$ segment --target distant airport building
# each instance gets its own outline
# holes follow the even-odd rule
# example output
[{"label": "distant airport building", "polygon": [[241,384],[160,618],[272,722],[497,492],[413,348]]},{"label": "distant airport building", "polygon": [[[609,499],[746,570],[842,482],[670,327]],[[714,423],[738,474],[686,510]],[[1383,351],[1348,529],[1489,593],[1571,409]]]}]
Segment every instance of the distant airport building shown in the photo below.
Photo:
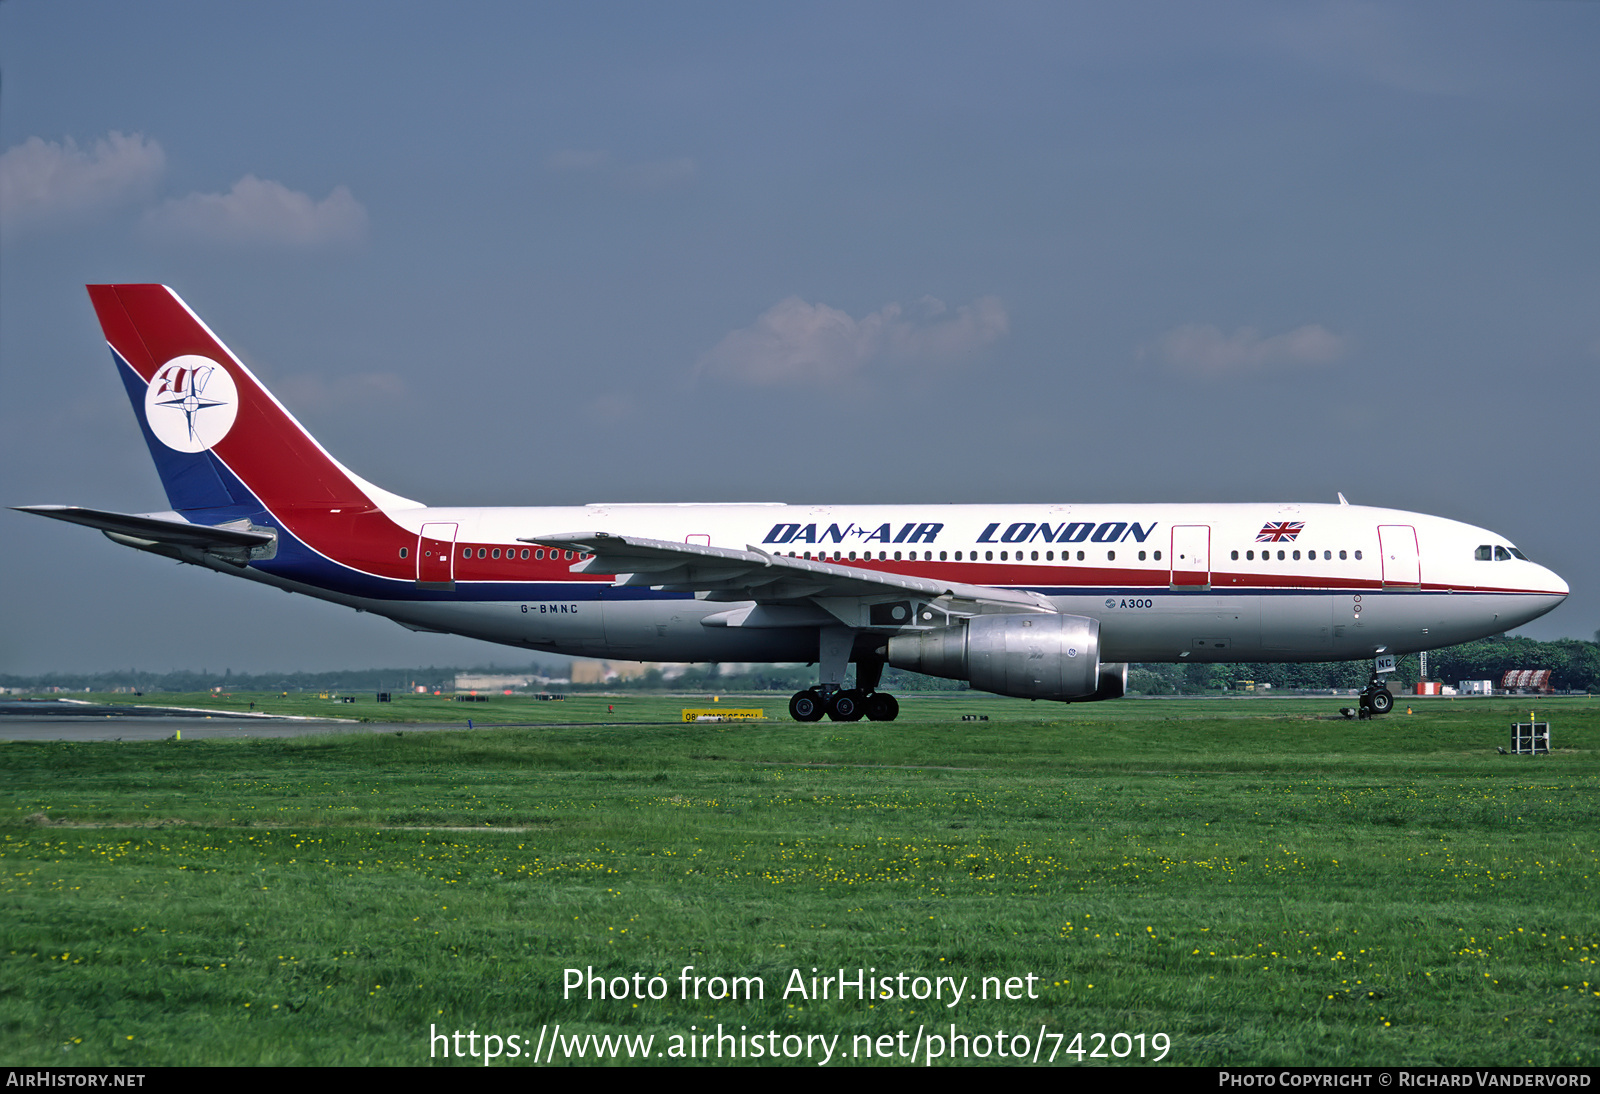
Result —
[{"label": "distant airport building", "polygon": [[690,666],[686,663],[574,660],[571,665],[571,683],[576,684],[601,684],[614,681],[628,681],[648,675],[652,671],[660,671],[664,679],[673,679],[683,674]]},{"label": "distant airport building", "polygon": [[1502,678],[1501,687],[1504,691],[1533,692],[1544,693],[1552,690],[1550,684],[1551,670],[1514,669],[1506,672]]},{"label": "distant airport building", "polygon": [[501,691],[547,684],[551,682],[549,678],[533,674],[488,674],[458,673],[455,678],[454,690],[458,692]]}]

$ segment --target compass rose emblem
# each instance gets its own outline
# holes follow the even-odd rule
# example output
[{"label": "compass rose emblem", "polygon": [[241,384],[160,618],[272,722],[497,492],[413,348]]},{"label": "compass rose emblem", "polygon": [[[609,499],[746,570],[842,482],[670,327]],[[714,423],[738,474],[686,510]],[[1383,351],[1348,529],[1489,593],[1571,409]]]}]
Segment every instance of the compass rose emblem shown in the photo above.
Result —
[{"label": "compass rose emblem", "polygon": [[236,385],[225,367],[210,359],[196,354],[175,357],[159,368],[148,386],[145,399],[145,414],[151,430],[164,445],[177,451],[193,453],[210,449],[228,435],[237,414],[238,400]]}]

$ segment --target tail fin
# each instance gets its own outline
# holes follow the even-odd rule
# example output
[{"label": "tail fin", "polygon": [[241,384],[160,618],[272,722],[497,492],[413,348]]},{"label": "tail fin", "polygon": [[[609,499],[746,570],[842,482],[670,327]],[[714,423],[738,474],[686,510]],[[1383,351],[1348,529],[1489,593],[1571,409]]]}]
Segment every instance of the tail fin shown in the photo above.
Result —
[{"label": "tail fin", "polygon": [[160,285],[92,285],[88,291],[174,511],[248,509],[255,510],[406,508],[419,505],[366,483],[332,458],[170,288]]}]

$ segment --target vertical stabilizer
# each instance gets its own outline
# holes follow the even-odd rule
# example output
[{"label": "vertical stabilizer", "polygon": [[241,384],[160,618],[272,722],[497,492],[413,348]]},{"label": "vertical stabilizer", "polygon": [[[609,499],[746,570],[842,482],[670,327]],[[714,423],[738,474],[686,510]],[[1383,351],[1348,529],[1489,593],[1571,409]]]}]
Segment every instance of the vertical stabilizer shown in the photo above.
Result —
[{"label": "vertical stabilizer", "polygon": [[88,290],[173,509],[180,511],[258,507],[280,514],[299,509],[356,511],[417,506],[360,480],[330,456],[172,290],[162,285],[89,285]]}]

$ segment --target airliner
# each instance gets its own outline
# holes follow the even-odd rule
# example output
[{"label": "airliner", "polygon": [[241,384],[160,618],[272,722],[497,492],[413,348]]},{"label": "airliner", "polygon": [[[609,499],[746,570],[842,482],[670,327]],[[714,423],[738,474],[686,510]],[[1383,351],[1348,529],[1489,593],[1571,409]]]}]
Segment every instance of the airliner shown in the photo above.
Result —
[{"label": "airliner", "polygon": [[170,288],[136,284],[89,286],[89,294],[171,505],[168,511],[133,514],[49,504],[19,509],[99,529],[115,543],[387,617],[414,631],[448,633],[539,651],[623,660],[801,662],[817,665],[818,683],[789,700],[795,720],[893,720],[899,704],[879,687],[886,665],[966,682],[976,690],[1066,703],[1122,697],[1129,662],[1205,663],[1373,660],[1362,712],[1385,713],[1394,700],[1382,682],[1396,655],[1465,642],[1526,624],[1564,601],[1568,584],[1493,531],[1420,513],[1338,504],[1097,504],[981,505],[597,504],[563,507],[477,508],[428,506],[382,490],[336,461]]}]

